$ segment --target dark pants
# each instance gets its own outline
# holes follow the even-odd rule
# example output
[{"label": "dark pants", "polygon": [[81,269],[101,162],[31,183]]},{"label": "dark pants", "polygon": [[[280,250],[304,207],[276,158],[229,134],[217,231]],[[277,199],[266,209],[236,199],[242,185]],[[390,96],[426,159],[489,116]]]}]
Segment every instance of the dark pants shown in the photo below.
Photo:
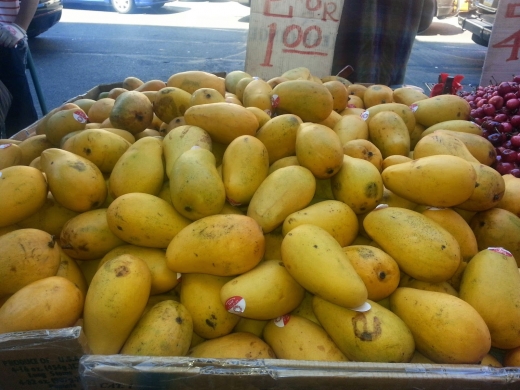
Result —
[{"label": "dark pants", "polygon": [[423,9],[424,0],[346,0],[344,6],[336,40],[332,74],[336,74],[349,64],[354,68],[354,73],[347,78],[350,82],[373,83],[389,85],[398,85],[403,83],[407,64],[418,29]]},{"label": "dark pants", "polygon": [[0,47],[0,79],[12,95],[12,100],[11,105],[6,117],[5,126],[8,138],[10,137],[33,123],[38,119],[38,116],[34,104],[26,74],[27,48],[27,39],[18,44],[16,48],[12,48]]}]

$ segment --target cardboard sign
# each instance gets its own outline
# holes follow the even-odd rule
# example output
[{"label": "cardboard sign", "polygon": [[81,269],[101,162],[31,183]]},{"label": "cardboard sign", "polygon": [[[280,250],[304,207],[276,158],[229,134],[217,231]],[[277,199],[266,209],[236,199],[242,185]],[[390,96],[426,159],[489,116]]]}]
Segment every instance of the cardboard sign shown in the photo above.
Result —
[{"label": "cardboard sign", "polygon": [[344,0],[252,0],[249,27],[245,67],[245,71],[250,74],[266,80],[279,76],[285,71],[299,67],[307,67],[314,76],[321,77],[330,75],[334,52],[334,48],[342,11]]},{"label": "cardboard sign", "polygon": [[499,2],[495,23],[494,23],[480,81],[480,85],[484,86],[512,80],[514,74],[519,74],[520,70],[520,0],[503,0]]}]

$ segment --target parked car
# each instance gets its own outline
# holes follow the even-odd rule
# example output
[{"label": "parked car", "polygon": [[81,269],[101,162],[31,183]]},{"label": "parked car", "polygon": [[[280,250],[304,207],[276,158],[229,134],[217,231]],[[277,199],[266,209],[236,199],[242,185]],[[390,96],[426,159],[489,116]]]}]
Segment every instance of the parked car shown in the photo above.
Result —
[{"label": "parked car", "polygon": [[496,16],[499,0],[472,0],[472,5],[467,13],[460,14],[458,18],[458,23],[462,28],[472,33],[472,40],[476,43],[483,46],[488,46],[493,26]]},{"label": "parked car", "polygon": [[70,4],[71,5],[102,5],[113,8],[117,12],[123,14],[133,13],[136,9],[141,8],[150,7],[154,9],[158,9],[164,6],[167,1],[163,0],[63,0],[65,6]]},{"label": "parked car", "polygon": [[63,6],[62,0],[40,0],[37,9],[33,18],[27,30],[27,34],[29,38],[33,38],[41,34],[46,31],[53,26],[58,23],[61,18]]}]

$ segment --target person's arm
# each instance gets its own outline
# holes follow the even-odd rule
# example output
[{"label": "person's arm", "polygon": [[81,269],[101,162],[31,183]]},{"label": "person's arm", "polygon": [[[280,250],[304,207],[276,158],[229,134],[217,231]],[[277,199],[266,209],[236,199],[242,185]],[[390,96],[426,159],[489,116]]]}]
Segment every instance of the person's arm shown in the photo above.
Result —
[{"label": "person's arm", "polygon": [[27,30],[28,27],[36,11],[39,1],[40,0],[22,0],[20,3],[20,9],[18,14],[14,22],[16,24],[22,28],[22,29]]}]

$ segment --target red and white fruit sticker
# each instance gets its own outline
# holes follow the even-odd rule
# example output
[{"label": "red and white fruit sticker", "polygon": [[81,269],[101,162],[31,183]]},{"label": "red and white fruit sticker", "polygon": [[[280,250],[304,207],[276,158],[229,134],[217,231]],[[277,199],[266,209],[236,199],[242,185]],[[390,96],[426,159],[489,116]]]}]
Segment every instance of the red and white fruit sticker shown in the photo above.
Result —
[{"label": "red and white fruit sticker", "polygon": [[281,316],[273,320],[275,325],[278,327],[284,327],[288,323],[290,319],[290,315],[288,314]]},{"label": "red and white fruit sticker", "polygon": [[367,110],[363,111],[360,115],[360,116],[365,122],[369,117],[369,112],[370,111]]},{"label": "red and white fruit sticker", "polygon": [[244,312],[246,307],[246,303],[244,299],[242,297],[238,296],[233,296],[226,300],[225,305],[226,310],[231,313],[242,313]]},{"label": "red and white fruit sticker", "polygon": [[275,109],[278,107],[280,100],[279,95],[275,94],[274,93],[271,97],[271,104],[274,110]]},{"label": "red and white fruit sticker", "polygon": [[77,122],[82,123],[87,123],[88,119],[88,118],[84,112],[78,110],[73,112],[73,117]]},{"label": "red and white fruit sticker", "polygon": [[416,103],[412,103],[414,104],[410,105],[410,110],[411,108],[412,112],[416,112],[418,108],[418,105]]},{"label": "red and white fruit sticker", "polygon": [[0,149],[6,149],[13,145],[14,144],[8,143],[0,145]]},{"label": "red and white fruit sticker", "polygon": [[488,250],[501,254],[508,257],[513,257],[513,255],[507,250],[501,247],[489,247]]}]

